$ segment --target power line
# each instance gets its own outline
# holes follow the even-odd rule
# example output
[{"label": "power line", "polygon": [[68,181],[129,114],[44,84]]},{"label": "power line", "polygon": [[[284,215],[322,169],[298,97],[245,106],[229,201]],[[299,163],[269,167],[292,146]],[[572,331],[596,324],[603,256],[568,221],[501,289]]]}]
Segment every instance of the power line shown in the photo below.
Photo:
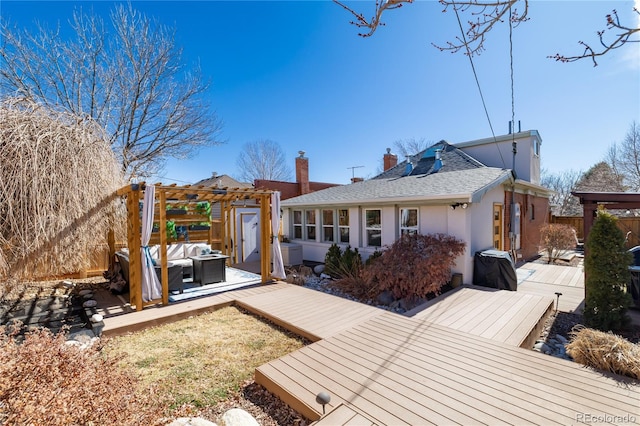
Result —
[{"label": "power line", "polygon": [[517,144],[515,140],[515,105],[514,82],[513,53],[513,42],[512,35],[513,31],[512,14],[512,5],[509,8],[509,50],[510,66],[511,100],[512,118],[511,116],[512,124],[512,139],[513,161],[512,171],[515,178],[517,175],[515,169],[515,163],[517,151]]},{"label": "power line", "polygon": [[[494,141],[497,145],[497,140],[495,134],[488,111],[486,104],[473,61],[471,52],[464,32],[456,5],[452,3],[454,5],[454,9],[461,33],[464,45],[467,51],[467,55],[469,59],[479,93],[488,123],[489,124]],[[506,169],[506,164],[502,155],[501,151],[498,149],[499,154],[502,162]]]}]

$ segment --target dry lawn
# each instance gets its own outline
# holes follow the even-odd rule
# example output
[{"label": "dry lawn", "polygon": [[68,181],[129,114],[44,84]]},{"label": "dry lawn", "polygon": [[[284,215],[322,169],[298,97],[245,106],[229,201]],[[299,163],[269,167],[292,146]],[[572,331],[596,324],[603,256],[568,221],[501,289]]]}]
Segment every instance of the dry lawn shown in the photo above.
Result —
[{"label": "dry lawn", "polygon": [[132,334],[113,338],[106,342],[105,351],[110,355],[123,356],[119,365],[141,378],[141,391],[153,383],[166,398],[163,403],[174,411],[184,412],[185,407],[199,411],[204,408],[214,406],[230,398],[236,398],[247,381],[252,378],[256,367],[296,350],[305,345],[303,340],[234,307],[227,307],[216,311]]}]

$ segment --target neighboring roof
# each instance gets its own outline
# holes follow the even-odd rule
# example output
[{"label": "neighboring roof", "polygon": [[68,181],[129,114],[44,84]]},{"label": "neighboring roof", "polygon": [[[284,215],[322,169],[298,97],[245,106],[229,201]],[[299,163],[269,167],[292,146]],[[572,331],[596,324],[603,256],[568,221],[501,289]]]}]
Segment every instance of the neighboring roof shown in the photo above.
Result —
[{"label": "neighboring roof", "polygon": [[478,202],[484,193],[497,186],[513,178],[510,170],[483,166],[482,167],[453,171],[444,171],[444,167],[438,172],[420,175],[411,175],[403,177],[384,178],[380,176],[374,179],[342,186],[338,186],[300,196],[283,201],[282,206],[377,204],[418,201],[422,203],[429,202],[433,203],[454,201]]},{"label": "neighboring roof", "polygon": [[[255,187],[261,189],[267,189],[281,192],[281,200],[284,200],[298,196],[300,192],[300,184],[297,182],[290,182],[270,180],[255,180]],[[322,190],[331,187],[341,185],[339,184],[316,182],[309,182],[309,188],[310,192]]]},{"label": "neighboring roof", "polygon": [[384,179],[404,176],[408,173],[407,166],[410,162],[412,165],[409,175],[423,175],[435,172],[434,167],[436,161],[435,152],[439,150],[442,163],[442,167],[437,171],[440,173],[480,168],[486,166],[477,160],[465,153],[461,150],[443,140],[418,153],[399,163],[395,166],[375,177],[372,179]]},{"label": "neighboring roof", "polygon": [[253,188],[253,185],[250,183],[240,182],[229,176],[225,174],[223,175],[215,175],[209,178],[200,181],[194,184],[194,186],[200,185],[213,187],[230,188]]}]

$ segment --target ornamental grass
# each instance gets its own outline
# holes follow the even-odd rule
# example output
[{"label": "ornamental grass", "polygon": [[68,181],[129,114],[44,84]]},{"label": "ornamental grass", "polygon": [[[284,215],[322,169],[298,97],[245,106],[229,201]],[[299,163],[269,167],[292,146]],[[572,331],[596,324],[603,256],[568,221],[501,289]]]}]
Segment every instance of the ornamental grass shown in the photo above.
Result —
[{"label": "ornamental grass", "polygon": [[587,366],[640,380],[640,345],[632,343],[625,339],[612,333],[607,333],[593,329],[581,327],[576,327],[571,333],[571,341],[566,347],[567,352],[575,361]]}]

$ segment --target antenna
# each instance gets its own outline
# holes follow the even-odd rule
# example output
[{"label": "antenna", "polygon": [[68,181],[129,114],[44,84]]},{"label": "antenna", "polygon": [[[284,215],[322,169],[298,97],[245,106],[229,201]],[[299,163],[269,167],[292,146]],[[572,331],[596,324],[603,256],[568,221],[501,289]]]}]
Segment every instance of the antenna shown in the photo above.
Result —
[{"label": "antenna", "polygon": [[347,169],[351,169],[352,171],[352,178],[355,178],[355,169],[358,168],[362,168],[365,166],[353,166],[351,167],[347,167]]}]

